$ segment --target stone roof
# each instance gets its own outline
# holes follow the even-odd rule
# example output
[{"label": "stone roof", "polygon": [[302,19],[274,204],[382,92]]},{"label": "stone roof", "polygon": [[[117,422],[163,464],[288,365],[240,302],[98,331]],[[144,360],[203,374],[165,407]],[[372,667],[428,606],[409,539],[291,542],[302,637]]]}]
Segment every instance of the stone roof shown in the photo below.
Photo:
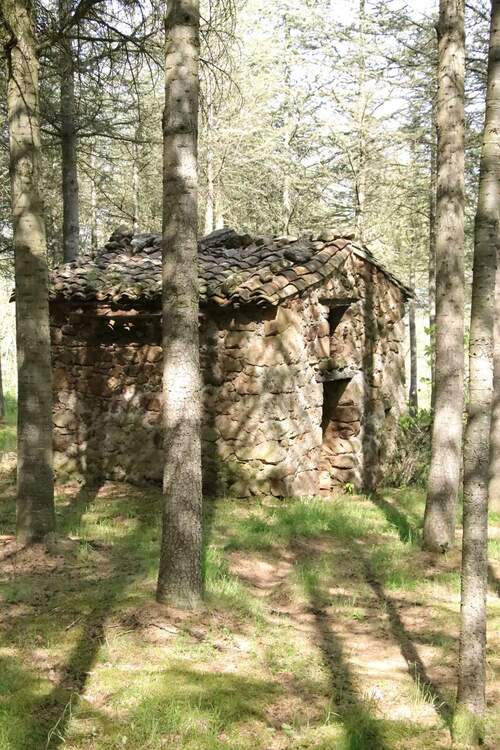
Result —
[{"label": "stone roof", "polygon": [[[341,266],[350,252],[362,258],[382,271],[390,281],[402,290],[405,297],[412,296],[412,291],[380,264],[366,247],[354,241],[352,235],[343,235],[337,232],[324,232],[316,237],[309,233],[299,237],[281,236],[269,237],[239,234],[229,228],[213,232],[199,240],[199,260],[200,302],[214,302],[221,306],[253,303],[259,305],[278,305],[286,299],[301,295],[307,290],[322,283]],[[95,257],[82,256],[75,262],[60,265],[51,274],[50,299],[77,302],[99,302],[124,306],[156,300],[161,296],[161,234],[132,234],[127,228],[119,227]]]}]

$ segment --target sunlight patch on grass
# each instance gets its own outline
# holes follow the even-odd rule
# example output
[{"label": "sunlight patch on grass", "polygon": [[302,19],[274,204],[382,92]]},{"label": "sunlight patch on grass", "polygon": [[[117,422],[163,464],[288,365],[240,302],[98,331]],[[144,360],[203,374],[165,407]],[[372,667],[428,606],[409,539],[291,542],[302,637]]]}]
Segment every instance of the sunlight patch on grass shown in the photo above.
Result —
[{"label": "sunlight patch on grass", "polygon": [[[363,659],[384,663],[384,647],[393,649],[390,659],[401,659],[401,632],[414,641],[420,655],[449,676],[455,663],[456,639],[451,632],[458,623],[457,572],[453,555],[431,565],[417,542],[424,497],[412,490],[383,491],[382,502],[361,496],[283,501],[270,498],[242,502],[228,499],[205,503],[205,604],[198,612],[178,614],[154,603],[160,537],[161,493],[110,483],[101,488],[59,488],[57,499],[59,529],[73,537],[47,558],[47,568],[5,566],[0,580],[6,649],[0,653],[0,750],[44,750],[50,735],[49,750],[119,750],[123,748],[151,750],[333,750],[442,750],[447,738],[427,687],[412,680],[404,661],[395,677],[399,692],[388,693],[402,706],[399,715],[374,694],[382,677],[362,665]],[[2,518],[13,519],[13,494],[10,490],[0,508]],[[491,641],[489,670],[493,670],[497,657]],[[418,622],[419,606],[425,606],[425,621]],[[358,643],[372,648],[367,656]],[[491,719],[489,733],[497,731]]]}]

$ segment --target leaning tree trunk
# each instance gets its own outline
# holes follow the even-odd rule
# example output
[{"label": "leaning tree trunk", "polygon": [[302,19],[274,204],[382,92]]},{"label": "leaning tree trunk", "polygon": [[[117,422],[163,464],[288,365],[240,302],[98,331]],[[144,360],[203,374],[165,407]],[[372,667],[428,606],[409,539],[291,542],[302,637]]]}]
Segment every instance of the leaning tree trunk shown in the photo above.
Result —
[{"label": "leaning tree trunk", "polygon": [[[77,142],[75,92],[74,57],[71,41],[63,37],[60,44],[60,126],[62,169],[63,238],[63,259],[65,263],[75,260],[79,251],[79,191],[77,161]],[[70,10],[70,4],[68,0],[60,0],[59,7],[59,15],[61,24],[63,24]]]},{"label": "leaning tree trunk", "polygon": [[463,265],[464,229],[464,70],[465,50],[464,27],[464,0],[441,0],[438,29],[437,170],[436,233],[436,348],[435,371],[435,410],[432,435],[432,450],[424,524],[424,546],[433,551],[445,551],[452,545],[454,538],[456,506],[460,478],[463,404],[463,308],[464,288]]},{"label": "leaning tree trunk", "polygon": [[470,746],[480,741],[485,710],[486,622],[488,515],[489,442],[492,388],[493,320],[497,254],[500,250],[499,235],[500,201],[500,0],[492,0],[491,22],[485,123],[481,156],[478,204],[476,213],[469,354],[469,404],[464,446],[464,513],[463,526],[461,616],[457,707],[454,724],[455,736]]},{"label": "leaning tree trunk", "polygon": [[52,400],[46,244],[42,202],[38,185],[40,144],[38,86],[38,62],[28,0],[2,0],[0,10],[10,38],[6,46],[8,65],[8,87],[7,98],[10,144],[11,191],[15,257],[16,321],[18,376],[18,454],[17,477],[17,533],[20,540],[27,543],[39,540],[55,528],[52,461]]},{"label": "leaning tree trunk", "polygon": [[159,601],[182,607],[192,607],[198,604],[202,595],[201,551],[202,539],[202,494],[200,432],[201,414],[201,382],[199,362],[197,243],[197,175],[199,27],[199,0],[171,0],[166,14],[165,107],[163,122],[164,156],[163,219],[163,373],[164,425],[164,500],[163,529],[157,595]]}]

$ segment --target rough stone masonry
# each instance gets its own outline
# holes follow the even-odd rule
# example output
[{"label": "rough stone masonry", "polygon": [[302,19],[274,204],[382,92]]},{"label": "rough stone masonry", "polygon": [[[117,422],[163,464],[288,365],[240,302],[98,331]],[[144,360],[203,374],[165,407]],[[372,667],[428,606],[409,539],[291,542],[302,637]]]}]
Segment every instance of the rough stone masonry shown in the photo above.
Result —
[{"label": "rough stone masonry", "polygon": [[[403,405],[404,353],[404,300],[412,293],[350,237],[327,231],[318,237],[251,237],[223,229],[199,241],[201,363],[204,382],[203,461],[205,492],[240,496],[269,493],[278,496],[300,496],[327,493],[346,484],[372,489],[379,481],[393,449],[398,418]],[[138,482],[161,481],[163,460],[161,418],[161,248],[159,235],[133,235],[125,228],[118,229],[96,258],[83,258],[54,270],[51,281],[51,312],[54,389],[54,440],[56,471],[63,476],[78,476],[87,481],[108,478]]]}]

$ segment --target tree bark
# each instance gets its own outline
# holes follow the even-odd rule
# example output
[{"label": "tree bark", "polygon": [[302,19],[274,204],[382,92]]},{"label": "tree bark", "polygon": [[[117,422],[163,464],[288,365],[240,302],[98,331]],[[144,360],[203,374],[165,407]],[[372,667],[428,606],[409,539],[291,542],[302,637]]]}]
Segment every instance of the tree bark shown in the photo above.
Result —
[{"label": "tree bark", "polygon": [[418,413],[418,386],[417,363],[417,350],[416,327],[415,302],[411,298],[408,303],[409,309],[409,327],[410,349],[410,378],[409,401],[409,408],[410,414],[415,415]]},{"label": "tree bark", "polygon": [[367,151],[366,114],[368,102],[366,83],[366,53],[365,49],[366,17],[365,0],[359,0],[358,14],[359,18],[359,32],[358,36],[359,50],[359,85],[357,111],[358,143],[358,163],[355,187],[355,221],[356,237],[363,241],[365,237],[365,212],[367,177],[366,171]]},{"label": "tree bark", "polygon": [[[497,262],[494,310],[494,340],[493,359],[494,379],[491,418],[490,446],[489,489],[489,506],[491,511],[500,512],[500,255],[499,238],[500,228],[497,228],[496,246],[497,250]],[[499,18],[498,0],[492,2],[492,20],[489,58],[488,83],[488,89],[489,99],[487,103],[487,112],[492,120],[497,122],[496,139],[496,159],[497,191],[500,179],[498,159],[499,137],[499,90],[500,86],[499,77]],[[495,138],[495,134],[492,130],[487,137],[491,140]],[[494,159],[492,143],[492,158]]]},{"label": "tree bark", "polygon": [[140,223],[140,146],[139,141],[142,136],[142,130],[140,118],[140,112],[139,115],[139,123],[135,132],[135,142],[133,145],[133,228],[134,232],[138,232]]},{"label": "tree bark", "polygon": [[0,9],[10,39],[7,43],[8,77],[7,105],[9,126],[11,191],[15,257],[16,325],[18,376],[17,533],[20,541],[30,543],[41,539],[55,528],[52,459],[52,400],[46,244],[43,208],[38,186],[40,142],[38,88],[38,65],[35,40],[30,13],[30,3],[26,0],[3,0]]},{"label": "tree bark", "polygon": [[486,624],[488,513],[489,439],[493,377],[492,359],[493,353],[493,320],[497,255],[500,249],[499,237],[500,199],[500,0],[492,0],[485,123],[481,156],[478,203],[476,212],[469,353],[469,403],[464,445],[464,504],[461,591],[461,619],[459,657],[457,706],[454,725],[456,737],[470,746],[480,741],[485,710]]},{"label": "tree bark", "polygon": [[465,65],[464,0],[440,0],[440,12],[438,28],[437,171],[436,228],[436,316],[435,411],[433,423],[431,461],[424,521],[424,546],[433,551],[446,551],[454,542],[456,504],[460,479],[463,406],[463,310],[464,286],[463,263],[464,233],[464,69]]},{"label": "tree bark", "polygon": [[98,245],[97,222],[97,202],[96,179],[96,164],[94,147],[92,147],[90,158],[91,175],[90,178],[91,183],[90,186],[90,218],[91,240],[91,251],[93,258],[97,253]]},{"label": "tree bark", "polygon": [[429,204],[429,249],[428,272],[428,294],[429,316],[429,332],[430,368],[431,374],[430,381],[430,405],[432,410],[434,410],[435,404],[435,352],[436,306],[436,151],[435,134],[436,130],[435,115],[435,108],[433,105],[432,110],[432,128],[430,154]]},{"label": "tree bark", "polygon": [[0,423],[4,422],[5,416],[5,406],[3,386],[2,373],[2,369],[1,348],[0,351]]},{"label": "tree bark", "polygon": [[215,225],[215,230],[222,229],[225,227],[225,222],[222,201],[222,197],[219,189],[216,193],[216,202]]},{"label": "tree bark", "polygon": [[202,495],[200,429],[202,408],[198,326],[199,302],[197,263],[197,164],[199,67],[199,0],[171,0],[166,14],[165,107],[163,122],[164,155],[163,220],[163,353],[164,447],[165,451],[163,531],[157,592],[158,601],[188,608],[196,606],[202,597],[201,551],[202,541]]},{"label": "tree bark", "polygon": [[494,329],[494,342],[493,359],[494,381],[491,414],[490,447],[489,486],[488,494],[489,498],[489,509],[493,512],[500,513],[500,256],[500,251],[497,246],[497,264],[495,288]]},{"label": "tree bark", "polygon": [[207,189],[205,209],[204,234],[210,234],[215,228],[215,184],[214,175],[213,152],[212,140],[213,120],[212,87],[209,81],[208,95],[210,99],[208,103],[207,116],[207,135],[206,139],[207,145],[206,165],[207,171]]},{"label": "tree bark", "polygon": [[[65,263],[75,260],[79,251],[79,191],[77,161],[77,138],[75,96],[74,57],[71,41],[62,36],[60,44],[60,126],[62,169],[63,236],[63,259]],[[69,0],[59,0],[59,20],[63,24],[71,9]]]}]

